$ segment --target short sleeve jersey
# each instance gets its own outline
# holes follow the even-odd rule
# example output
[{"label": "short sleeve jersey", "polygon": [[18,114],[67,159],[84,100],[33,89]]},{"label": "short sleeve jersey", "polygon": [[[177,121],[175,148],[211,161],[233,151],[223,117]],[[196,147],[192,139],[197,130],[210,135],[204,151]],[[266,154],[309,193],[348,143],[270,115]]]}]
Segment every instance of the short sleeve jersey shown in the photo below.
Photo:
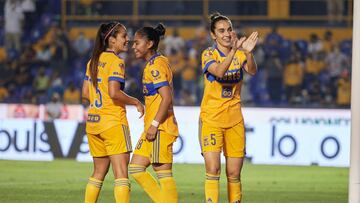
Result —
[{"label": "short sleeve jersey", "polygon": [[203,51],[202,56],[202,72],[204,76],[204,93],[201,105],[201,110],[200,117],[202,121],[217,127],[227,128],[233,126],[242,121],[242,116],[240,102],[240,96],[244,70],[244,65],[247,63],[245,54],[240,50],[236,52],[231,64],[225,74],[222,78],[217,77],[208,71],[209,66],[214,63],[220,63],[224,61],[226,57],[215,45]]},{"label": "short sleeve jersey", "polygon": [[[145,124],[145,131],[149,128],[159,109],[160,105],[162,99],[158,91],[158,89],[164,86],[168,86],[171,88],[171,92],[173,93],[172,74],[171,68],[168,60],[165,56],[158,54],[153,55],[147,63],[143,73],[143,80],[142,78],[143,86],[143,92],[145,100],[145,116],[144,120]],[[169,106],[168,113],[166,120],[161,124],[160,123],[159,129],[175,136],[178,136],[178,128],[176,120],[174,115],[173,106]]]},{"label": "short sleeve jersey", "polygon": [[95,88],[91,82],[90,71],[90,61],[87,65],[85,80],[89,82],[89,94],[90,106],[88,112],[88,116],[86,124],[86,132],[92,134],[99,134],[104,131],[116,125],[123,124],[127,125],[128,123],[126,116],[126,112],[125,105],[121,103],[115,102],[111,99],[108,93],[109,83],[111,81],[116,81],[120,83],[120,87],[119,91],[124,89],[125,79],[125,67],[123,59],[119,58],[114,52],[104,52],[99,56],[98,70],[98,74],[97,78],[98,82],[98,86]]}]

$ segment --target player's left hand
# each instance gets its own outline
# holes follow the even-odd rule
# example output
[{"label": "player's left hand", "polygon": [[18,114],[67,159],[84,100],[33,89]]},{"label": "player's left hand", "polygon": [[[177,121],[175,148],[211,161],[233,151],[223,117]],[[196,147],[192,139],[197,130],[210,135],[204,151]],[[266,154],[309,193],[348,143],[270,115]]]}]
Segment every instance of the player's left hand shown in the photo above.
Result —
[{"label": "player's left hand", "polygon": [[246,52],[252,52],[257,43],[258,39],[258,32],[253,32],[242,44],[242,49]]},{"label": "player's left hand", "polygon": [[154,141],[156,139],[158,128],[152,125],[151,125],[147,131],[146,138],[148,141]]}]

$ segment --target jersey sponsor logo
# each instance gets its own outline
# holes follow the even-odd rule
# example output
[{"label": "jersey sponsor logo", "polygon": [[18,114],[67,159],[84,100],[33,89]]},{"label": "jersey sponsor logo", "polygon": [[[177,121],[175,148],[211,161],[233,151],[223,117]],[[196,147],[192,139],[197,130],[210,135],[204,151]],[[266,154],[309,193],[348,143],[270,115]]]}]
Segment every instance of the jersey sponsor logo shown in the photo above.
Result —
[{"label": "jersey sponsor logo", "polygon": [[241,81],[242,81],[243,77],[243,73],[242,69],[234,69],[236,70],[231,70],[227,71],[223,77],[222,78],[216,77],[216,81],[218,81],[220,83],[237,83]]},{"label": "jersey sponsor logo", "polygon": [[222,88],[222,92],[221,97],[224,98],[231,98],[232,96],[232,87],[224,86]]},{"label": "jersey sponsor logo", "polygon": [[113,75],[120,75],[119,72],[113,72]]},{"label": "jersey sponsor logo", "polygon": [[106,64],[106,62],[100,62],[99,60],[98,65],[98,66],[104,68]]},{"label": "jersey sponsor logo", "polygon": [[97,114],[88,114],[87,121],[88,122],[96,123],[99,122],[101,117]]}]

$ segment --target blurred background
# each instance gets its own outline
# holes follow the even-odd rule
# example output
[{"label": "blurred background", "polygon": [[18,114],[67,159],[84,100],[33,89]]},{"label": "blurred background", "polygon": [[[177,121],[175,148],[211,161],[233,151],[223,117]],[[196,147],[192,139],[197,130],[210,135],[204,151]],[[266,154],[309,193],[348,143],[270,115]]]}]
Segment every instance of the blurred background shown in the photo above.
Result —
[{"label": "blurred background", "polygon": [[[50,101],[53,94],[57,93],[60,100],[67,104],[79,104],[81,84],[99,23],[111,20],[118,20],[125,24],[131,37],[135,30],[144,25],[154,25],[158,22],[163,22],[168,28],[160,49],[162,53],[169,57],[174,74],[175,104],[183,106],[192,106],[201,104],[203,84],[201,73],[200,56],[202,51],[213,44],[208,32],[208,15],[217,11],[231,18],[236,31],[240,36],[247,35],[255,30],[260,31],[260,40],[254,53],[260,72],[254,77],[246,76],[242,94],[242,102],[247,106],[266,107],[349,108],[350,98],[352,18],[352,0],[232,0],[219,1],[211,0],[121,0],[82,0],[76,1],[62,0],[12,0],[6,1],[0,0],[0,22],[4,27],[0,31],[0,103],[11,103],[44,104]],[[127,75],[126,92],[142,100],[141,69],[145,63],[135,59],[131,51],[125,55]]]},{"label": "blurred background", "polygon": [[[85,134],[86,107],[81,105],[81,88],[97,30],[100,23],[115,20],[122,22],[127,28],[130,38],[138,28],[146,25],[153,26],[162,21],[167,27],[166,35],[160,45],[160,51],[169,58],[173,72],[175,112],[179,126],[180,135],[174,146],[175,178],[178,182],[180,202],[201,202],[203,198],[202,188],[204,173],[203,161],[198,143],[198,119],[203,90],[203,77],[201,69],[201,52],[213,44],[208,31],[208,15],[216,11],[230,18],[238,35],[247,36],[254,31],[259,31],[260,38],[254,53],[259,72],[254,76],[245,75],[241,98],[246,129],[246,163],[242,178],[245,193],[244,202],[296,202],[339,203],[347,200],[351,116],[350,112],[353,0],[0,0],[0,190],[1,202],[82,202],[84,185],[92,167],[90,163],[91,159]],[[126,73],[125,92],[143,101],[141,79],[144,62],[136,59],[131,51],[121,55],[125,59]],[[134,147],[143,129],[143,121],[138,119],[136,109],[127,106],[127,115]],[[132,179],[132,202],[146,202],[150,201]],[[104,191],[99,202],[113,202],[111,180],[107,178]],[[222,176],[221,202],[226,202],[226,177]]]}]

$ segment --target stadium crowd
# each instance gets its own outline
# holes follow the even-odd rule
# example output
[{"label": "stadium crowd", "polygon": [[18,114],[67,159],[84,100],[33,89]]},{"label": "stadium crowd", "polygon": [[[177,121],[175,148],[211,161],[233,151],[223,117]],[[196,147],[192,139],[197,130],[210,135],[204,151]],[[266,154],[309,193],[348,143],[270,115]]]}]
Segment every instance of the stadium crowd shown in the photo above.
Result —
[{"label": "stadium crowd", "polygon": [[[6,50],[0,60],[0,103],[22,103],[43,104],[50,101],[54,94],[63,102],[69,104],[80,104],[80,90],[89,56],[92,49],[93,40],[80,33],[75,40],[70,40],[68,31],[61,28],[54,14],[59,13],[58,6],[50,6],[39,1],[18,0],[5,2],[3,18],[5,23],[4,28],[0,32],[0,46]],[[335,43],[331,31],[326,32],[324,36],[311,35],[309,41],[303,40],[292,41],[281,36],[275,27],[268,35],[262,37],[254,53],[259,70],[255,77],[245,77],[242,95],[242,102],[247,106],[309,107],[348,108],[350,103],[351,47],[351,39]],[[208,30],[205,23],[196,28],[195,38],[190,40],[184,40],[178,33],[177,29],[167,35],[160,46],[161,52],[168,56],[173,70],[174,78],[175,101],[176,105],[199,105],[202,99],[203,79],[201,71],[201,51],[212,45]],[[121,56],[126,60],[126,81],[125,92],[142,100],[142,87],[141,83],[143,62],[136,59],[130,50],[126,55]],[[129,22],[127,26],[130,36],[140,26]],[[242,29],[235,25],[238,34],[243,35]]]}]

